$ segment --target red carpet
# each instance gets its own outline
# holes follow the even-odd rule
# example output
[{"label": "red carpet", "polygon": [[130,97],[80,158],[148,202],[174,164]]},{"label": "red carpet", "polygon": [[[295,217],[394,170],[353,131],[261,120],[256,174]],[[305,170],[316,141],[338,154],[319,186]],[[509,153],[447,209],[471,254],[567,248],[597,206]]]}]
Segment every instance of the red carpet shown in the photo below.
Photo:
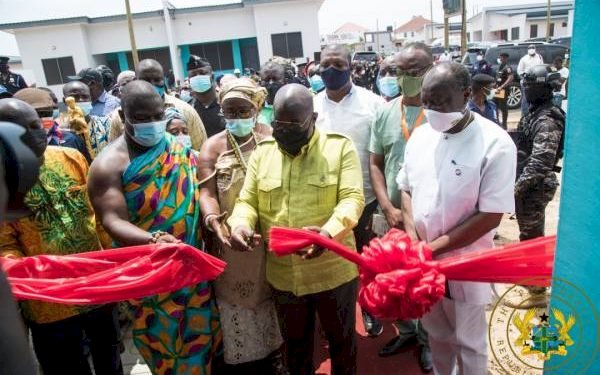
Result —
[{"label": "red carpet", "polygon": [[[366,334],[362,322],[360,307],[357,306],[357,314],[356,318],[357,324],[356,330],[358,335],[358,375],[391,375],[395,374],[418,375],[424,374],[419,368],[418,357],[419,353],[418,346],[415,344],[405,349],[400,353],[390,357],[382,358],[378,356],[378,351],[392,338],[396,335],[396,327],[390,322],[384,322],[384,333],[376,338],[369,338]],[[327,375],[331,373],[330,365],[331,365],[328,355],[327,341],[317,334],[315,346],[315,361],[319,366],[316,372],[319,375]]]}]

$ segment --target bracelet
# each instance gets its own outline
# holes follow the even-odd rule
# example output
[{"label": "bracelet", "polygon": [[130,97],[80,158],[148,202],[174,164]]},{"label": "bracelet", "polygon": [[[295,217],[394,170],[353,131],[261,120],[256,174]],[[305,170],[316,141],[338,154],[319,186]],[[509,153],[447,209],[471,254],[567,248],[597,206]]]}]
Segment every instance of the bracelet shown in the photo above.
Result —
[{"label": "bracelet", "polygon": [[209,231],[214,232],[210,225],[209,224],[209,219],[211,219],[213,217],[218,217],[219,215],[215,213],[208,213],[204,218],[204,225]]},{"label": "bracelet", "polygon": [[156,231],[150,233],[152,237],[149,242],[149,243],[153,244],[158,242],[158,240],[161,236],[168,235],[169,233],[162,231]]}]

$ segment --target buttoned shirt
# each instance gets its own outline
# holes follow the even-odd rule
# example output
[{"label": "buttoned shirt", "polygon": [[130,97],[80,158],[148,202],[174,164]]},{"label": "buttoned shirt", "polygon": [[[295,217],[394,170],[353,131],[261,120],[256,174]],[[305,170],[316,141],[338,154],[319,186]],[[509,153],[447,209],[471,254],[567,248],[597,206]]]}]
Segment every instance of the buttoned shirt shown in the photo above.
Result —
[{"label": "buttoned shirt", "polygon": [[[357,152],[351,141],[343,135],[324,133],[315,129],[313,136],[295,158],[280,150],[276,142],[271,138],[260,143],[250,157],[245,182],[228,223],[232,229],[242,225],[253,229],[257,227],[268,245],[270,227],[275,226],[298,228],[309,226],[318,226],[325,230],[335,239],[348,247],[355,248],[354,236],[351,229],[356,225],[364,207],[361,172]],[[356,278],[358,273],[355,265],[333,253],[327,251],[319,257],[307,261],[296,255],[279,257],[267,252],[266,273],[268,282],[277,289],[291,292],[298,296],[330,290]]]},{"label": "buttoned shirt", "polygon": [[101,117],[110,115],[113,111],[120,107],[120,100],[116,97],[110,94],[103,90],[103,93],[99,96],[97,100],[92,103],[92,109],[90,114],[96,116]]},{"label": "buttoned shirt", "polygon": [[[428,123],[415,130],[406,146],[404,165],[399,174],[398,181],[399,188],[411,194],[413,217],[417,233],[421,239],[430,242],[449,232],[478,212],[493,213],[505,213],[514,211],[514,185],[516,170],[516,147],[508,134],[499,126],[477,114],[472,115],[476,118],[465,129],[455,134],[435,132]],[[489,302],[490,293],[489,284],[465,282],[450,282],[450,294],[455,300],[477,304],[485,304]],[[443,255],[450,256],[493,247],[494,229],[468,246]]]},{"label": "buttoned shirt", "polygon": [[517,69],[517,72],[520,77],[532,67],[538,65],[543,64],[543,58],[540,54],[536,53],[536,54],[532,56],[528,54],[522,57],[519,62]]},{"label": "buttoned shirt", "polygon": [[314,97],[314,111],[319,114],[315,125],[324,131],[340,133],[349,137],[354,143],[358,152],[361,166],[364,186],[365,201],[368,205],[376,199],[374,192],[370,183],[369,164],[369,145],[371,130],[375,123],[379,109],[385,102],[382,97],[378,96],[367,90],[353,85],[352,89],[339,103],[329,99],[325,90]]},{"label": "buttoned shirt", "polygon": [[[199,151],[202,145],[207,139],[206,131],[201,119],[195,109],[187,103],[171,95],[165,94],[164,99],[165,105],[174,107],[179,110],[182,114],[184,121],[187,125],[192,144],[192,149]],[[119,115],[118,111],[114,111],[110,117],[110,128],[109,141],[111,142],[123,134],[124,130],[124,125]]]}]

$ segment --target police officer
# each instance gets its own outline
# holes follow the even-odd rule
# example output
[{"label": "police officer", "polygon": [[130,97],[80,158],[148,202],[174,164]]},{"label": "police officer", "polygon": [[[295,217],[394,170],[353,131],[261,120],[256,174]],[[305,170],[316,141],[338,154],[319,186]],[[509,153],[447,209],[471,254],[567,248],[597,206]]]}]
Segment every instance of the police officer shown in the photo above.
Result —
[{"label": "police officer", "polygon": [[512,68],[508,62],[509,54],[504,52],[500,54],[497,60],[499,65],[496,73],[497,95],[494,100],[496,103],[498,109],[502,114],[502,120],[501,124],[504,129],[507,129],[508,107],[507,108],[508,90],[508,85],[512,83],[514,78]]},{"label": "police officer", "polygon": [[24,79],[21,75],[11,72],[8,64],[9,58],[4,56],[0,56],[0,85],[4,86],[9,93],[13,94],[22,89],[28,87]]},{"label": "police officer", "polygon": [[[560,87],[560,73],[552,71],[550,65],[537,65],[528,69],[523,75],[522,82],[530,109],[529,114],[523,117],[519,124],[517,179],[515,186],[515,200],[516,212],[520,233],[520,241],[544,236],[545,218],[545,210],[547,205],[552,199],[559,184],[555,172],[559,172],[561,168],[556,165],[563,153],[563,139],[565,124],[565,113],[552,103],[553,91]],[[542,307],[548,303],[545,288],[535,287],[528,287],[531,297],[527,302],[527,306],[520,306],[521,308]]]}]

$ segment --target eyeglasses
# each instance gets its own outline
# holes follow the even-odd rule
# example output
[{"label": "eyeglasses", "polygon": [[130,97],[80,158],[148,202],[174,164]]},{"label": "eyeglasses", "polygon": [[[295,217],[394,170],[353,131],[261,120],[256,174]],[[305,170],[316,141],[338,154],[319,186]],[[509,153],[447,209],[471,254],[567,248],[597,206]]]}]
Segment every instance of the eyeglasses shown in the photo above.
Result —
[{"label": "eyeglasses", "polygon": [[298,127],[303,128],[309,122],[312,117],[312,115],[302,122],[289,122],[285,121],[273,120],[272,123],[273,126],[286,128],[293,127]]},{"label": "eyeglasses", "polygon": [[399,76],[407,76],[418,77],[422,76],[428,72],[431,69],[432,65],[428,65],[428,66],[421,68],[416,68],[404,70],[399,68],[396,68],[396,75]]},{"label": "eyeglasses", "polygon": [[244,118],[249,118],[253,116],[253,109],[247,108],[243,108],[241,109],[235,110],[231,109],[225,110],[223,111],[223,115],[227,118],[231,119]]}]

